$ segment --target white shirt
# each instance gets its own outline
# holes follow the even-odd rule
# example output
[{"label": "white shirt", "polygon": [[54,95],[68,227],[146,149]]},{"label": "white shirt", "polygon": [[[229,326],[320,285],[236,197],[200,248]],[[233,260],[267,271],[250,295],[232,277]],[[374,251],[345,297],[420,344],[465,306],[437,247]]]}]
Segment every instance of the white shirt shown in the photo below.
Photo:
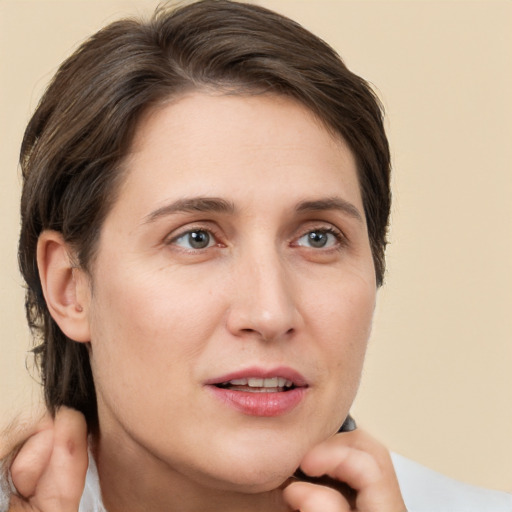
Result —
[{"label": "white shirt", "polygon": [[[485,489],[469,485],[446,477],[400,455],[392,454],[392,458],[404,501],[408,512],[512,512],[512,495],[507,493]],[[80,505],[79,512],[107,512],[102,503],[98,477],[96,467],[91,455],[84,491]]]},{"label": "white shirt", "polygon": [[408,512],[512,512],[512,495],[504,492],[495,491],[474,486],[449,478],[402,456],[392,453],[391,455],[400,486],[401,492]]}]

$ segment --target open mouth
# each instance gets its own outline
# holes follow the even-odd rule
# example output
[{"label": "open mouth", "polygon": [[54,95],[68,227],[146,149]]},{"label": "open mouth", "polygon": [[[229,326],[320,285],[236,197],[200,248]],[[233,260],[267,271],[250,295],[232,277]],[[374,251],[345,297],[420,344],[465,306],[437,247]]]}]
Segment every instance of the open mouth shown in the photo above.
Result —
[{"label": "open mouth", "polygon": [[293,390],[296,387],[292,381],[281,377],[262,378],[256,377],[252,377],[250,378],[239,378],[216,384],[216,387],[223,389],[228,389],[234,391],[238,391],[254,393],[268,393],[285,392]]},{"label": "open mouth", "polygon": [[309,384],[301,374],[290,368],[285,367],[270,369],[265,369],[254,367],[237,371],[220,377],[216,377],[206,382],[206,386],[215,397],[230,408],[249,416],[270,417],[281,416],[294,410],[305,398]]}]

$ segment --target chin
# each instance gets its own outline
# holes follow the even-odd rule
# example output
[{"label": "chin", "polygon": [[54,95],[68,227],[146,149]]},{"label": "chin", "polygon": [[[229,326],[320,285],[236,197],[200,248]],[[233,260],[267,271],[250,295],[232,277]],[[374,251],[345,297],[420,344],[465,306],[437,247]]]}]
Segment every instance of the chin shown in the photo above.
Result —
[{"label": "chin", "polygon": [[294,473],[299,465],[292,465],[285,467],[281,465],[278,467],[259,469],[257,470],[248,468],[242,471],[235,471],[230,474],[222,475],[217,476],[224,477],[221,482],[215,482],[215,487],[226,491],[237,492],[247,494],[255,494],[267,492],[274,490],[282,486]]},{"label": "chin", "polygon": [[289,439],[281,442],[277,447],[275,443],[259,443],[252,446],[245,444],[234,445],[223,451],[222,457],[223,463],[217,465],[215,473],[215,486],[227,490],[248,493],[258,493],[270,491],[279,487],[294,474],[309,447],[300,447],[301,443],[294,443]]}]

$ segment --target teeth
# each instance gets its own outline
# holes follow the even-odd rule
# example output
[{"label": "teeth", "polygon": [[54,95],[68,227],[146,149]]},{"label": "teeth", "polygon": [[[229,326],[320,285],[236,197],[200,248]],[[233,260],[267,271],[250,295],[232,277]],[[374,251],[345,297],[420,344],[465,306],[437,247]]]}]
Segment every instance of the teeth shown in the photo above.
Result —
[{"label": "teeth", "polygon": [[273,377],[273,378],[264,379],[263,382],[263,387],[269,387],[276,388],[278,385],[278,379],[277,377]]},{"label": "teeth", "polygon": [[228,382],[232,385],[240,385],[242,386],[247,385],[248,381],[248,380],[244,378],[245,379],[234,379]]},{"label": "teeth", "polygon": [[254,388],[277,388],[292,387],[293,383],[291,381],[281,377],[274,377],[270,378],[248,378],[234,379],[228,382],[231,386],[248,386]]}]

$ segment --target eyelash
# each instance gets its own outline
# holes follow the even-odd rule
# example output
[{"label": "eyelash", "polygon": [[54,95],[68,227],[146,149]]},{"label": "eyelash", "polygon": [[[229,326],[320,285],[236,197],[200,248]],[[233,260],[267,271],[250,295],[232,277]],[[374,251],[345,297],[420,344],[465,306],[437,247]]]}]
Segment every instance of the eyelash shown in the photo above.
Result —
[{"label": "eyelash", "polygon": [[[326,251],[339,250],[347,246],[347,240],[344,234],[338,229],[331,226],[327,226],[312,227],[307,229],[299,236],[294,238],[294,240],[291,244],[292,246],[305,247],[314,250],[322,250]],[[207,233],[212,239],[212,244],[202,248],[187,248],[178,246],[181,250],[193,253],[205,251],[214,247],[221,247],[224,245],[218,240],[222,237],[212,228],[199,225],[188,229],[179,233],[171,238],[165,241],[165,245],[174,245],[179,240],[193,233],[199,233],[197,232]],[[329,247],[325,248],[321,247],[316,248],[304,246],[297,242],[307,235],[315,232],[323,234],[330,234],[335,238],[337,243],[334,247]]]},{"label": "eyelash", "polygon": [[343,248],[347,245],[347,240],[343,233],[339,230],[331,226],[328,227],[324,226],[319,227],[310,228],[306,231],[299,237],[295,240],[299,240],[309,234],[314,233],[329,234],[333,236],[336,240],[337,243],[335,247],[319,248],[309,247],[312,249],[323,249],[324,251],[333,250],[339,250]]},{"label": "eyelash", "polygon": [[217,241],[221,238],[217,232],[210,227],[200,226],[196,226],[187,229],[179,233],[171,238],[166,240],[165,243],[167,245],[171,245],[176,244],[177,241],[193,233],[207,233],[213,240],[213,244],[208,246],[204,248],[187,248],[178,246],[181,250],[193,253],[196,253],[204,251],[213,247],[218,247],[224,245]]}]

